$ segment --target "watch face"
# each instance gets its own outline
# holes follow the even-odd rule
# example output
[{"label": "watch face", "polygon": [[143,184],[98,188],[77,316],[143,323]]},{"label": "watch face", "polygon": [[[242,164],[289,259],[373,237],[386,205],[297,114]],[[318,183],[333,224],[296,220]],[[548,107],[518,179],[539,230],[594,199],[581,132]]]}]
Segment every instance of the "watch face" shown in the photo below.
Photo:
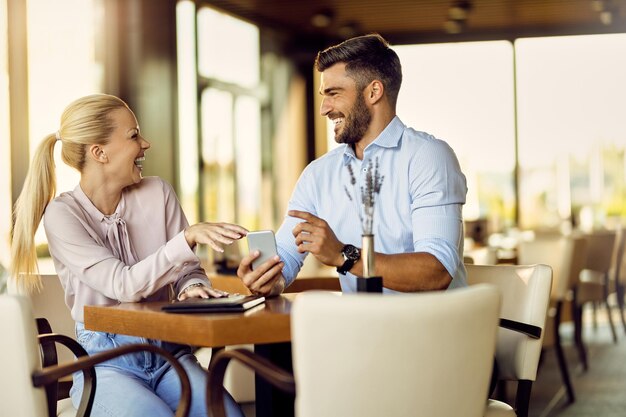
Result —
[{"label": "watch face", "polygon": [[342,253],[346,259],[352,260],[355,261],[359,259],[360,257],[360,250],[356,247],[352,245],[347,245],[342,249]]}]

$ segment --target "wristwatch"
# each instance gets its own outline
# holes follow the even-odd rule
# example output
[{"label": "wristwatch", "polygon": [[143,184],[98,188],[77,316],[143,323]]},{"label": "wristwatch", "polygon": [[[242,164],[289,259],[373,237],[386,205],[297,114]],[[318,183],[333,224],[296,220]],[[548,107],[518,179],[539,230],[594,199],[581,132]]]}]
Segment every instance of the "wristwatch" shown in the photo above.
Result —
[{"label": "wristwatch", "polygon": [[352,245],[348,244],[342,248],[341,253],[344,259],[344,263],[339,267],[337,267],[337,273],[345,274],[352,268],[356,261],[360,260],[361,253],[360,249]]}]

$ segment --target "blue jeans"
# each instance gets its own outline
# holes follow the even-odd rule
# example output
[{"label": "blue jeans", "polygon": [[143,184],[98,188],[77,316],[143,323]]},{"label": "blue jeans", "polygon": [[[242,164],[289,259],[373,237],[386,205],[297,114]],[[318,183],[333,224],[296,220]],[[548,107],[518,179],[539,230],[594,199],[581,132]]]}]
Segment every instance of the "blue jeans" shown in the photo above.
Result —
[{"label": "blue jeans", "polygon": [[[92,417],[149,417],[172,417],[177,406],[180,396],[180,380],[175,371],[163,357],[151,352],[139,352],[121,356],[96,366],[97,388],[92,413]],[[209,414],[206,409],[206,399],[207,371],[202,368],[188,346],[137,337],[86,330],[82,323],[76,323],[77,340],[90,355],[124,345],[134,343],[147,343],[161,347],[170,352],[177,358],[189,376],[192,391],[190,417],[205,417]],[[78,407],[83,388],[83,376],[81,371],[73,375],[73,385],[70,394],[74,407]],[[225,400],[227,415],[243,417],[242,411],[231,396],[227,393]]]}]

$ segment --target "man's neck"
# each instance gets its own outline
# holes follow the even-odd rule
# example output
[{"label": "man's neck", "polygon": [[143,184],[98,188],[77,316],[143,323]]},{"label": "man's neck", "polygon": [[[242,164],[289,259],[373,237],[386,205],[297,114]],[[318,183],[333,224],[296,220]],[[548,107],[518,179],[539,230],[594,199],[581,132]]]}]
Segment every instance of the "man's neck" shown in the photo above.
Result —
[{"label": "man's neck", "polygon": [[391,111],[383,115],[379,115],[378,117],[373,117],[371,122],[366,132],[361,140],[353,144],[353,149],[357,158],[362,161],[365,148],[377,138],[391,122],[395,116],[395,112]]}]

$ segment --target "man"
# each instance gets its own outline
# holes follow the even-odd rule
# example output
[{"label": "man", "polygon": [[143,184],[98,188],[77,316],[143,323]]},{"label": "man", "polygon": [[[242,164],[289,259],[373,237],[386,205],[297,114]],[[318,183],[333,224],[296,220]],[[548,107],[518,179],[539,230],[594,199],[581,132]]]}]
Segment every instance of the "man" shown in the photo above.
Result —
[{"label": "man", "polygon": [[367,35],[354,38],[320,52],[316,59],[316,69],[322,73],[320,93],[323,97],[320,113],[334,123],[335,140],[342,145],[309,164],[301,174],[289,204],[287,215],[277,234],[278,255],[252,270],[250,263],[260,255],[255,251],[243,259],[238,270],[239,277],[254,294],[279,295],[295,278],[307,253],[311,254],[324,264],[337,267],[343,292],[356,292],[356,279],[363,271],[359,249],[362,231],[359,212],[362,208],[360,191],[349,198],[345,191],[360,190],[368,170],[375,166],[384,179],[375,203],[374,222],[376,275],[383,277],[384,292],[408,292],[454,288],[466,285],[462,253],[463,249],[462,207],[467,191],[466,182],[453,151],[445,142],[405,126],[396,115],[396,103],[402,79],[401,65],[398,56],[380,35]]}]

